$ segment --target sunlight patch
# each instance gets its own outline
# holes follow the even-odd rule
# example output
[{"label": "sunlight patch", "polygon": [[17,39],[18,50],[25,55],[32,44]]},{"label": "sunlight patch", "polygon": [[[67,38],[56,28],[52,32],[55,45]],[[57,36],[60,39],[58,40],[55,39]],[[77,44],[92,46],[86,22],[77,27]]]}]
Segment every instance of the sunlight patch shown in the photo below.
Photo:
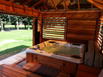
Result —
[{"label": "sunlight patch", "polygon": [[17,42],[19,40],[5,40],[1,42],[0,41],[0,46],[6,44],[13,42]]}]

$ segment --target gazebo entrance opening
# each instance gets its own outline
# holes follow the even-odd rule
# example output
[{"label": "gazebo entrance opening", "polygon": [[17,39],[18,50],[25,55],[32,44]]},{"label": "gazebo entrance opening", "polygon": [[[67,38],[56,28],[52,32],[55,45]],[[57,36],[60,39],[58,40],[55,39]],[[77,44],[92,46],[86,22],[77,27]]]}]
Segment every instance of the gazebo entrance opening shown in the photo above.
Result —
[{"label": "gazebo entrance opening", "polygon": [[0,60],[1,60],[15,54],[20,52],[24,50],[26,48],[30,46],[32,46],[32,18],[30,17],[25,17],[12,15],[4,14],[0,14]]}]

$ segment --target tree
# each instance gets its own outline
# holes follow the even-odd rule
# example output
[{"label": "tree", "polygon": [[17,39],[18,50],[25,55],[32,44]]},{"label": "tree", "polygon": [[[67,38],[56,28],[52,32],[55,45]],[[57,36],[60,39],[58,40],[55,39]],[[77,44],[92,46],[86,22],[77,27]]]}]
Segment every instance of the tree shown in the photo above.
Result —
[{"label": "tree", "polygon": [[24,17],[11,15],[4,14],[0,14],[0,22],[2,30],[6,29],[5,28],[5,24],[9,23],[8,22],[12,24],[10,25],[15,25],[15,29],[18,29],[19,31],[19,27],[20,23],[23,23],[25,27],[25,30],[27,25],[28,25],[27,29],[28,28],[29,29],[30,28],[29,25],[33,24],[32,23],[32,18],[30,17]]},{"label": "tree", "polygon": [[1,27],[2,29],[0,30],[5,30],[5,23],[6,25],[9,21],[8,15],[6,14],[0,14],[0,21]]},{"label": "tree", "polygon": [[9,21],[11,24],[15,26],[15,29],[17,29],[17,27],[16,24],[17,26],[16,21],[16,17],[12,15],[11,14]]},{"label": "tree", "polygon": [[23,17],[23,23],[25,27],[25,30],[27,25],[28,25],[28,30],[30,28],[29,25],[32,25],[32,18],[30,17]]},{"label": "tree", "polygon": [[19,16],[12,16],[14,15],[10,16],[10,21],[12,25],[15,25],[15,28],[19,30],[19,22],[23,22],[22,21],[23,18]]}]

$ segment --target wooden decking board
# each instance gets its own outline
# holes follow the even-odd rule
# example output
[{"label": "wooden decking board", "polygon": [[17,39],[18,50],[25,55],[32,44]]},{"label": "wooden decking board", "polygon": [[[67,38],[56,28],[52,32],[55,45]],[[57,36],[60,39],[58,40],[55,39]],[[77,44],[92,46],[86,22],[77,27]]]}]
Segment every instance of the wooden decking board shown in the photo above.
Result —
[{"label": "wooden decking board", "polygon": [[6,77],[4,76],[9,77],[43,77],[39,75],[37,75],[37,74],[26,71],[21,68],[9,65],[1,65],[0,67],[2,67],[0,70],[1,75],[0,76],[2,75],[2,77]]},{"label": "wooden decking board", "polygon": [[23,51],[15,55],[9,57],[0,61],[0,65],[5,64],[14,64],[20,61],[21,61],[26,58],[26,51],[27,50]]}]

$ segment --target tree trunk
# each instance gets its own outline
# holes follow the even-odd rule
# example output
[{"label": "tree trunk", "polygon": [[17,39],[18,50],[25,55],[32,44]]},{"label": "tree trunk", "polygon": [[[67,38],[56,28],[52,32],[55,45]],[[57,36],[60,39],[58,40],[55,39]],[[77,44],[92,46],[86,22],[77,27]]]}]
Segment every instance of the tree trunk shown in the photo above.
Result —
[{"label": "tree trunk", "polygon": [[17,25],[15,23],[15,29],[17,29]]},{"label": "tree trunk", "polygon": [[3,28],[5,31],[5,24],[3,22]]},{"label": "tree trunk", "polygon": [[19,22],[17,20],[17,30],[19,30]]},{"label": "tree trunk", "polygon": [[17,30],[19,30],[19,25],[17,25]]},{"label": "tree trunk", "polygon": [[1,31],[4,31],[3,25],[1,25]]},{"label": "tree trunk", "polygon": [[4,28],[3,21],[1,21],[1,31],[4,31]]},{"label": "tree trunk", "polygon": [[28,26],[28,30],[30,30],[29,24]]},{"label": "tree trunk", "polygon": [[24,26],[26,30],[26,25],[24,25]]}]

